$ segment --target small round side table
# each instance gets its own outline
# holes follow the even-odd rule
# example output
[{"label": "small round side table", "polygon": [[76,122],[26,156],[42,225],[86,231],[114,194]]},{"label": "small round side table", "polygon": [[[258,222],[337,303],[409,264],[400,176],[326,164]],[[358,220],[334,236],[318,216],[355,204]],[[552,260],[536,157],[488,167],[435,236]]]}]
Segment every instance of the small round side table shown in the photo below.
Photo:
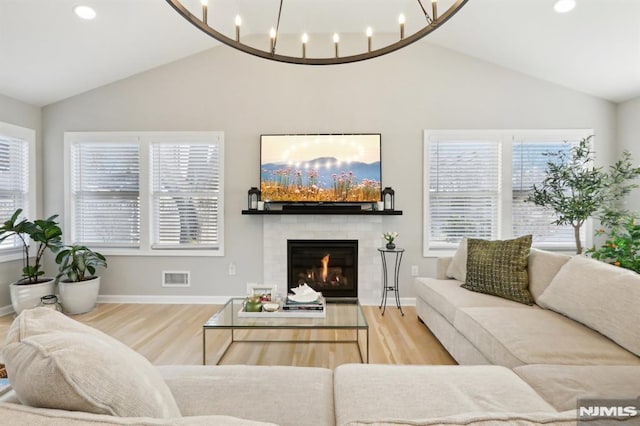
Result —
[{"label": "small round side table", "polygon": [[[385,247],[377,248],[381,255],[383,270],[383,283],[381,304],[379,307],[382,311],[383,316],[386,309],[387,298],[387,294],[391,291],[395,293],[395,298],[397,307],[403,316],[405,316],[400,303],[398,282],[399,278],[400,266],[403,254],[405,250],[402,248],[389,249]],[[395,255],[394,261],[393,280],[392,284],[390,286],[388,279],[387,259],[386,259],[388,253],[390,258],[393,255]]]}]

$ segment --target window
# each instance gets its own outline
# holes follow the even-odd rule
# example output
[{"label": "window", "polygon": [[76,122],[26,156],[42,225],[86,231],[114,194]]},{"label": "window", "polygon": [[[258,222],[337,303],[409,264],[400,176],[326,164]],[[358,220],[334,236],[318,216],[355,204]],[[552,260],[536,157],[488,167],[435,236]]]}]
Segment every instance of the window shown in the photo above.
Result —
[{"label": "window", "polygon": [[194,246],[216,248],[219,244],[219,231],[218,220],[220,205],[220,158],[219,147],[214,144],[152,144],[152,204],[154,228],[153,248],[178,248]]},{"label": "window", "polygon": [[66,158],[69,162],[67,181],[68,222],[66,228],[70,230],[70,242],[90,245],[110,254],[177,255],[223,255],[223,134],[219,132],[102,132],[98,133],[65,133]]},{"label": "window", "polygon": [[[23,209],[22,217],[32,218],[36,211],[35,198],[35,130],[0,122],[0,220],[6,220],[19,208]],[[16,237],[5,239],[0,245],[0,261],[19,259],[23,255],[20,251],[23,243]]]},{"label": "window", "polygon": [[533,234],[533,245],[540,248],[563,250],[574,250],[575,246],[572,227],[553,225],[554,216],[550,211],[524,201],[534,184],[543,182],[548,157],[543,153],[567,150],[583,138],[593,133],[589,130],[539,131],[470,130],[466,131],[425,131],[424,164],[425,193],[424,216],[424,256],[441,254],[443,250],[454,250],[462,237],[489,239],[507,239],[526,234]]}]

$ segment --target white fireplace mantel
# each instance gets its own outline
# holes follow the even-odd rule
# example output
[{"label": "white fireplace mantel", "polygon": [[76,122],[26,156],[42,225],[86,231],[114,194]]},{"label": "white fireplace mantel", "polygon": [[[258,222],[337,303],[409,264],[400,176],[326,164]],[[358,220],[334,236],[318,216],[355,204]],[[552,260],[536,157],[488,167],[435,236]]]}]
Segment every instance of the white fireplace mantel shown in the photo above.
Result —
[{"label": "white fireplace mantel", "polygon": [[264,283],[268,285],[277,285],[279,294],[286,292],[287,284],[287,240],[300,239],[335,239],[358,240],[358,296],[363,304],[374,304],[379,302],[381,295],[382,278],[380,253],[376,250],[383,245],[382,232],[382,216],[373,215],[369,216],[353,215],[283,215],[263,216]]}]

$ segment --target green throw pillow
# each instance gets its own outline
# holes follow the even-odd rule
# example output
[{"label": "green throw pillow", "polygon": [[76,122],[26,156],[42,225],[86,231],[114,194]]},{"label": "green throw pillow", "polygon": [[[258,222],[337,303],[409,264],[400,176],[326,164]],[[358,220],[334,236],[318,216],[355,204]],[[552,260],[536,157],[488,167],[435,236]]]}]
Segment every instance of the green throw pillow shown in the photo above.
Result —
[{"label": "green throw pillow", "polygon": [[497,241],[490,241],[478,239],[467,239],[467,271],[466,280],[462,287],[469,290],[501,297],[525,304],[532,305],[534,300],[529,291],[528,266],[528,257],[532,240],[531,234],[513,240]]}]

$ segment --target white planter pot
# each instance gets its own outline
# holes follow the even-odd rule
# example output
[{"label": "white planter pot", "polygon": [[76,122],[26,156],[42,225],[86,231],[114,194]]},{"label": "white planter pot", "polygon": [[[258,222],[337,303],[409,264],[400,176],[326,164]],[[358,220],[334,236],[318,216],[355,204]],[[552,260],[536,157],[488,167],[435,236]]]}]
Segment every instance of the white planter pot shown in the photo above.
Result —
[{"label": "white planter pot", "polygon": [[23,284],[19,285],[16,283],[10,283],[10,295],[13,308],[16,314],[20,314],[24,309],[30,309],[39,306],[43,296],[55,294],[55,280],[52,278],[43,278],[49,281],[35,284]]},{"label": "white planter pot", "polygon": [[58,290],[64,313],[73,314],[77,314],[89,312],[95,307],[99,291],[100,283],[100,276],[93,279],[79,282],[68,282],[60,281],[58,285]]}]

